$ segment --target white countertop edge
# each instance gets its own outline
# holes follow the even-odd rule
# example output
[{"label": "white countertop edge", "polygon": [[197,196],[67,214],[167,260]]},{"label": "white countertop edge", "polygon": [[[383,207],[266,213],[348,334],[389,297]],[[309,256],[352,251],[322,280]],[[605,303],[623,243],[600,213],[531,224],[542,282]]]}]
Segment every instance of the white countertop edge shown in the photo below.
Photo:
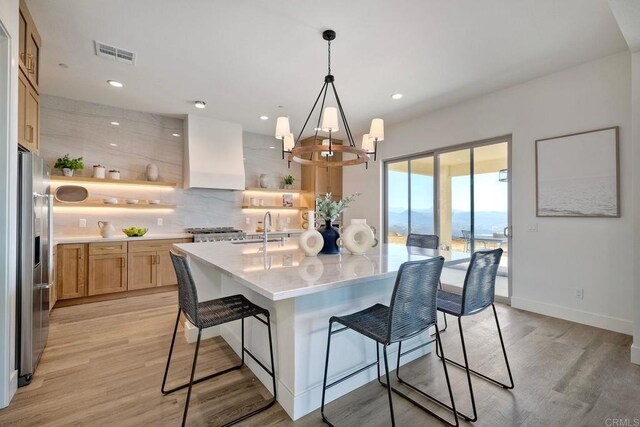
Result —
[{"label": "white countertop edge", "polygon": [[184,251],[188,256],[207,264],[228,277],[239,282],[248,288],[273,301],[277,301],[292,298],[313,294],[324,291],[336,289],[363,283],[396,277],[397,273],[395,272],[386,273],[378,275],[331,282],[290,291],[284,291],[275,293],[269,292],[265,289],[254,284],[240,275],[231,272],[209,261],[190,252],[185,245],[191,245],[192,243],[174,244],[175,247]]},{"label": "white countertop edge", "polygon": [[150,234],[140,237],[128,237],[124,234],[108,238],[104,238],[100,236],[82,236],[54,237],[54,244],[83,243],[105,242],[124,241],[156,240],[191,238],[192,234],[182,233],[169,233],[165,234]]}]

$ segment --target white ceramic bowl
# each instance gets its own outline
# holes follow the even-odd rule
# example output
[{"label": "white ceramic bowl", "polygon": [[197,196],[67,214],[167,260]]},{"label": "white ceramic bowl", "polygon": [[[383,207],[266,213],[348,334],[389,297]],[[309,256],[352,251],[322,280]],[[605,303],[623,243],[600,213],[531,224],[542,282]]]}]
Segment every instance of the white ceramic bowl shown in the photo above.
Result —
[{"label": "white ceramic bowl", "polygon": [[129,204],[138,204],[139,200],[137,199],[126,199],[126,203]]},{"label": "white ceramic bowl", "polygon": [[116,204],[118,203],[118,199],[117,198],[109,197],[108,198],[104,198],[103,201],[104,204]]},{"label": "white ceramic bowl", "polygon": [[160,200],[158,199],[152,199],[147,202],[152,205],[156,205],[160,204]]}]

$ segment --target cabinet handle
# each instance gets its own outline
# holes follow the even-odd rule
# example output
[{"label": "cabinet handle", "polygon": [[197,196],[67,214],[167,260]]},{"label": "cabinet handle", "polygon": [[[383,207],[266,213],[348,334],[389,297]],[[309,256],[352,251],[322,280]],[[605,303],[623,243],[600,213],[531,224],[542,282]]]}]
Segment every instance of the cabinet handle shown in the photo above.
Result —
[{"label": "cabinet handle", "polygon": [[124,268],[125,266],[125,259],[123,258],[121,258],[121,267]]},{"label": "cabinet handle", "polygon": [[113,250],[117,249],[117,247],[111,246],[107,247],[104,247],[101,249],[106,250]]},{"label": "cabinet handle", "polygon": [[25,136],[25,139],[29,142],[33,142],[34,129],[33,126],[29,125],[25,125],[25,128],[30,131],[28,133],[29,137]]},{"label": "cabinet handle", "polygon": [[29,54],[27,54],[27,71],[31,74],[33,74],[35,71],[35,62],[33,59],[33,55]]},{"label": "cabinet handle", "polygon": [[152,256],[152,265],[155,265],[156,263],[156,257],[154,256]]}]

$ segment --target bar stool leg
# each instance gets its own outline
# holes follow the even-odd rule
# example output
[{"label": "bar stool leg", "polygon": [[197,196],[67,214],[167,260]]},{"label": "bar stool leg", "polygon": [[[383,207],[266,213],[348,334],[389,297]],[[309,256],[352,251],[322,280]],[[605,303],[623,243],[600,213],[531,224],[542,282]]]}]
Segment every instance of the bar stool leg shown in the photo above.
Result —
[{"label": "bar stool leg", "polygon": [[[466,348],[462,326],[461,317],[458,317],[458,322],[463,352],[465,366],[468,382],[473,412],[473,417],[469,417],[465,415],[461,414],[471,422],[475,422],[478,419],[472,383],[471,376]],[[444,354],[442,354],[443,363],[446,363],[446,359],[444,359]]]},{"label": "bar stool leg", "polygon": [[165,391],[166,382],[170,365],[172,354],[174,348],[175,340],[181,313],[181,309],[179,308],[176,320],[174,330],[167,361],[165,371],[161,388],[161,392],[165,395],[169,393],[168,391]]},{"label": "bar stool leg", "polygon": [[325,365],[323,381],[323,386],[321,404],[321,414],[323,422],[327,423],[329,425],[333,426],[326,417],[324,412],[325,402],[325,394],[327,387],[328,366],[329,360],[331,339],[332,333],[331,334],[333,322],[331,320],[329,323],[327,344],[327,348]]},{"label": "bar stool leg", "polygon": [[514,389],[514,383],[509,363],[504,343],[498,318],[496,309],[494,304],[492,304],[493,311],[500,340],[503,354],[508,373],[510,381],[510,385],[506,385],[501,383],[497,383],[506,389]]},{"label": "bar stool leg", "polygon": [[186,425],[186,421],[189,405],[191,394],[194,378],[196,368],[197,360],[201,338],[202,329],[199,328],[193,363],[191,373],[190,379],[184,411],[183,415],[182,424],[183,427]]},{"label": "bar stool leg", "polygon": [[392,427],[395,427],[395,420],[393,407],[392,394],[392,390],[390,380],[389,372],[389,368],[387,352],[387,344],[383,344],[383,352],[385,369],[386,379],[388,386],[387,388],[388,394],[389,403],[391,419],[391,423]]}]

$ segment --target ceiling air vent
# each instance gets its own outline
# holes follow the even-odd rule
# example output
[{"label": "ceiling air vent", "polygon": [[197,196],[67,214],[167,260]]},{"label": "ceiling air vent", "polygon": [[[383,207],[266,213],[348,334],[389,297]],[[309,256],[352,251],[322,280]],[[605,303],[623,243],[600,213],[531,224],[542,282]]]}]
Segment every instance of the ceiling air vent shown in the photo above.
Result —
[{"label": "ceiling air vent", "polygon": [[135,65],[135,60],[136,54],[130,51],[120,48],[103,43],[98,41],[94,41],[95,49],[95,54],[100,57],[132,65]]}]

